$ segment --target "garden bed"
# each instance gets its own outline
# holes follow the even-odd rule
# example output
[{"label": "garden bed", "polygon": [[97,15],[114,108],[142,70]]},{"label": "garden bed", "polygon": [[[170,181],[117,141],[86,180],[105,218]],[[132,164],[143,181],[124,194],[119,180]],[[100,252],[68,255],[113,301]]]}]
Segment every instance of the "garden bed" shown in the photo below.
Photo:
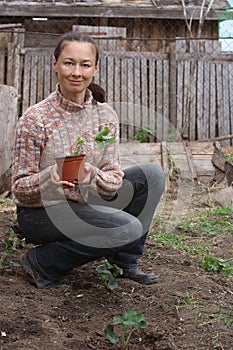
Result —
[{"label": "garden bed", "polygon": [[[111,291],[105,287],[95,267],[103,266],[104,260],[94,262],[73,271],[64,281],[72,285],[72,291],[40,290],[30,284],[23,270],[18,264],[18,257],[30,246],[18,247],[11,252],[6,249],[6,243],[11,246],[14,240],[9,229],[14,220],[15,210],[10,199],[2,199],[0,209],[0,241],[1,253],[0,286],[1,300],[0,323],[0,350],[85,350],[94,349],[99,350],[122,349],[119,344],[111,344],[105,335],[103,329],[106,324],[112,324],[114,316],[132,308],[143,313],[147,325],[145,329],[135,331],[131,337],[129,349],[134,350],[162,349],[167,350],[230,350],[233,343],[232,275],[230,270],[232,266],[233,226],[232,210],[224,208],[218,209],[201,205],[196,198],[206,190],[202,185],[193,186],[190,202],[186,209],[186,213],[173,223],[172,218],[177,201],[174,188],[170,189],[163,200],[154,221],[146,244],[144,257],[140,260],[140,265],[144,271],[155,271],[159,276],[159,283],[151,286],[144,286],[125,279],[117,279],[117,288]],[[214,262],[207,259],[210,255],[218,259]],[[115,330],[120,334],[122,329],[118,326]]]}]

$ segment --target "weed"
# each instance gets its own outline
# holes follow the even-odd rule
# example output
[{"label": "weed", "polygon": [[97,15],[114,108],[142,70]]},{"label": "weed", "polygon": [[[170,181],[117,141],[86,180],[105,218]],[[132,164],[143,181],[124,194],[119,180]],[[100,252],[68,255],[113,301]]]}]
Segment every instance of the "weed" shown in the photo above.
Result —
[{"label": "weed", "polygon": [[110,342],[114,344],[118,343],[120,338],[119,338],[118,334],[115,333],[114,328],[115,325],[121,325],[122,327],[121,338],[121,343],[122,349],[127,350],[129,345],[130,339],[132,335],[135,330],[142,329],[146,328],[147,325],[145,321],[144,316],[141,312],[137,312],[132,309],[127,310],[129,311],[124,311],[122,315],[117,315],[113,317],[113,325],[111,324],[105,326],[104,329],[105,334],[110,341]]},{"label": "weed", "polygon": [[222,320],[227,328],[233,329],[233,306],[230,307],[230,311],[224,314],[222,311],[221,307],[220,305],[217,315],[213,314],[210,315],[210,317],[211,319]]},{"label": "weed", "polygon": [[176,299],[178,304],[174,305],[173,303],[173,305],[178,313],[180,311],[178,310],[182,307],[180,306],[185,306],[188,310],[192,310],[195,308],[196,308],[202,304],[201,302],[196,299],[196,295],[200,292],[198,291],[191,292],[187,291],[185,295],[185,297],[173,296],[172,296],[169,298]]},{"label": "weed", "polygon": [[201,305],[202,303],[200,301],[196,300],[196,294],[199,292],[191,292],[187,291],[185,297],[185,304],[186,304],[188,309],[191,310]]},{"label": "weed", "polygon": [[213,209],[208,211],[201,214],[198,219],[191,217],[190,219],[179,224],[179,228],[180,228],[186,232],[191,231],[198,234],[201,232],[205,234],[214,236],[215,235],[219,235],[219,233],[224,234],[233,234],[233,210],[229,208],[221,208],[217,207]]},{"label": "weed", "polygon": [[205,254],[210,252],[210,248],[208,246],[204,245],[200,242],[195,242],[195,245],[188,245],[184,243],[188,240],[188,238],[185,234],[167,233],[157,233],[153,235],[153,237],[157,243],[163,244],[164,246],[173,248],[174,249],[178,249],[182,251],[184,251],[190,254],[199,255],[206,253]]},{"label": "weed", "polygon": [[233,267],[231,267],[228,260],[226,260],[216,257],[208,255],[209,256],[205,256],[201,261],[201,267],[210,272],[217,273],[223,273],[228,275],[233,274]]},{"label": "weed", "polygon": [[113,265],[108,262],[105,262],[104,267],[104,269],[97,267],[96,270],[99,273],[102,280],[106,288],[112,290],[116,288],[117,286],[116,276],[117,277],[123,274],[123,270],[116,265],[114,263]]},{"label": "weed", "polygon": [[12,199],[6,198],[0,198],[0,202],[1,206],[5,207],[9,207],[14,206],[14,203]]},{"label": "weed", "polygon": [[225,157],[229,163],[233,164],[233,154],[226,154]]},{"label": "weed", "polygon": [[[23,248],[25,244],[25,239],[21,240],[16,236],[14,231],[10,228],[5,234],[5,249],[1,252],[0,263],[0,270],[3,270],[5,266],[5,263],[7,259],[8,254],[12,254],[16,252],[18,248]],[[12,262],[10,262],[13,264],[16,264]]]},{"label": "weed", "polygon": [[138,142],[142,143],[147,141],[149,136],[155,136],[155,132],[150,126],[146,126],[144,127],[140,127],[137,132],[132,138],[133,141],[140,141]]}]

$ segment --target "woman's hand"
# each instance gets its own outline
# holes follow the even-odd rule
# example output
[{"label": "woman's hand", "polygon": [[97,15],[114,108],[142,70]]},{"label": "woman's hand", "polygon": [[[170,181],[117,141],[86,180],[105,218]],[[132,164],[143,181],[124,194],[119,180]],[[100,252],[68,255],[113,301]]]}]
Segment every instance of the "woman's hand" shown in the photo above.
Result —
[{"label": "woman's hand", "polygon": [[78,182],[83,185],[89,185],[94,177],[96,176],[97,172],[97,168],[93,166],[89,163],[84,162],[84,169],[82,178],[81,179],[80,178]]},{"label": "woman's hand", "polygon": [[51,176],[51,180],[54,185],[60,186],[60,185],[73,188],[75,187],[77,183],[79,183],[83,185],[87,185],[91,183],[92,179],[96,176],[97,170],[97,168],[88,163],[84,163],[84,167],[82,176],[77,182],[73,183],[73,182],[61,180],[59,175],[58,170],[57,164],[53,165],[51,168],[50,172]]},{"label": "woman's hand", "polygon": [[67,181],[65,181],[61,180],[59,175],[58,173],[58,169],[57,164],[56,164],[52,166],[50,170],[51,178],[52,183],[55,185],[60,186],[60,185],[69,187],[74,188],[75,186],[75,184],[71,182]]}]

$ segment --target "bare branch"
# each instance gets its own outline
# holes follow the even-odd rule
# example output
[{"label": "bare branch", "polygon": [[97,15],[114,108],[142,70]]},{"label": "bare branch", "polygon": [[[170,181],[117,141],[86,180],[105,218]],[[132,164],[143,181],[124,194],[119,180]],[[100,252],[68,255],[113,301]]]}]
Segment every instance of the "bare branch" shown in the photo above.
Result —
[{"label": "bare branch", "polygon": [[199,21],[198,32],[198,39],[201,35],[204,23],[204,21],[205,21],[210,10],[215,0],[211,0],[209,3],[209,4],[205,13],[204,12],[204,8],[206,4],[204,3],[207,1],[203,0],[201,7],[200,17]]},{"label": "bare branch", "polygon": [[192,17],[191,15],[190,22],[188,22],[188,18],[187,14],[186,7],[184,0],[181,0],[182,4],[183,11],[185,22],[189,32],[191,38],[193,38],[192,30],[191,27],[192,21]]},{"label": "bare branch", "polygon": [[153,5],[154,5],[156,8],[158,4],[156,3],[160,0],[157,1],[155,0],[151,0]]}]

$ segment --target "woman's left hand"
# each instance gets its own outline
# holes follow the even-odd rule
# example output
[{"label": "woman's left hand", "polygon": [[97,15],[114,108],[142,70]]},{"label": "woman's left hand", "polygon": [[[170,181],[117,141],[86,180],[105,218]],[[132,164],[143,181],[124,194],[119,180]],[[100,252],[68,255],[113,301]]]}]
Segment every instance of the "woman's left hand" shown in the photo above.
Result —
[{"label": "woman's left hand", "polygon": [[97,172],[97,168],[89,163],[84,162],[84,169],[82,178],[78,180],[79,183],[83,185],[87,185],[90,184],[94,177],[96,176]]}]

